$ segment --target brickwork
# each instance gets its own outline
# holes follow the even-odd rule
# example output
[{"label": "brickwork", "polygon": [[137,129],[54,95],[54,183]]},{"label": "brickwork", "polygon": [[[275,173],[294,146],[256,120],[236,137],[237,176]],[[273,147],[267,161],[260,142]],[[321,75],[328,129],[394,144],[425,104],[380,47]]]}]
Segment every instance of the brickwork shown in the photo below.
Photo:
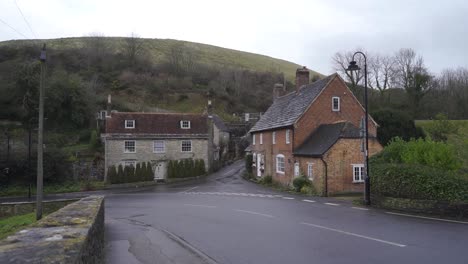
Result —
[{"label": "brickwork", "polygon": [[[322,124],[329,124],[341,121],[347,121],[353,123],[356,127],[360,127],[360,121],[362,116],[364,116],[364,110],[344,82],[338,77],[333,78],[329,84],[316,99],[302,117],[297,121],[295,126],[294,145],[295,148],[299,147],[315,129]],[[339,96],[340,98],[340,111],[336,112],[332,111],[332,97]],[[369,135],[376,135],[376,128],[374,123],[369,118]]]}]

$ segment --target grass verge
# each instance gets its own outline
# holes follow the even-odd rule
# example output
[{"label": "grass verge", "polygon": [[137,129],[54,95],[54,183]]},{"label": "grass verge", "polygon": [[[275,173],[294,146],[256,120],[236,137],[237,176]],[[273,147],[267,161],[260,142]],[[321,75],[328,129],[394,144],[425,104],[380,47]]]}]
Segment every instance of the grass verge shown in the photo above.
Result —
[{"label": "grass verge", "polygon": [[6,218],[0,219],[0,239],[3,239],[12,234],[13,234],[27,226],[31,225],[32,223],[36,222],[36,217],[35,213],[28,213],[30,214],[19,215]]},{"label": "grass verge", "polygon": [[[85,181],[81,182],[66,182],[58,184],[50,184],[44,183],[44,194],[63,193],[75,192],[84,191],[90,191],[103,189],[107,185],[103,182],[99,181],[90,181],[88,182]],[[28,191],[29,187],[26,185],[11,185],[11,186],[0,188],[0,197],[11,196],[24,196],[28,195]],[[32,186],[32,195],[35,195],[36,191],[36,186]]]}]

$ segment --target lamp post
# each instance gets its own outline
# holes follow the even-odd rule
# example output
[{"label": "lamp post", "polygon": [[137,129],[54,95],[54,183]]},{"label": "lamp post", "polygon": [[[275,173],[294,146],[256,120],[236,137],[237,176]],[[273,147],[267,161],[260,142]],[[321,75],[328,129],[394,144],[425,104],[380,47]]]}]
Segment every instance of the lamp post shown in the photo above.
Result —
[{"label": "lamp post", "polygon": [[364,57],[364,71],[365,93],[364,97],[365,105],[365,122],[364,126],[365,134],[365,146],[364,150],[365,162],[365,194],[364,201],[366,205],[370,205],[371,202],[370,197],[370,179],[369,174],[368,143],[368,97],[367,74],[367,60],[366,55],[362,52],[358,51],[353,54],[352,60],[346,70],[351,72],[361,70],[354,58],[358,53]]},{"label": "lamp post", "polygon": [[46,52],[46,45],[44,44],[40,54],[41,70],[40,80],[39,95],[39,103],[38,134],[38,141],[37,172],[37,182],[36,205],[36,220],[40,220],[42,217],[42,211],[43,189],[43,137],[44,115],[44,82],[45,74]]}]

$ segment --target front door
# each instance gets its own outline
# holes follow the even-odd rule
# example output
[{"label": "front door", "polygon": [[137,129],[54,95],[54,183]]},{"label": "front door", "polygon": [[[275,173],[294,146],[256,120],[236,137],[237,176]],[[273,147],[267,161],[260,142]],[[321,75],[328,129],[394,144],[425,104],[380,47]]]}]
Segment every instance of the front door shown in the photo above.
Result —
[{"label": "front door", "polygon": [[166,177],[166,162],[159,161],[155,163],[154,168],[154,180],[164,180]]},{"label": "front door", "polygon": [[262,155],[261,154],[257,154],[257,159],[256,157],[257,163],[257,167],[256,165],[257,171],[257,176],[259,177],[263,176],[261,174]]},{"label": "front door", "polygon": [[299,164],[297,161],[294,165],[294,175],[295,177],[299,177],[300,175],[300,169]]}]

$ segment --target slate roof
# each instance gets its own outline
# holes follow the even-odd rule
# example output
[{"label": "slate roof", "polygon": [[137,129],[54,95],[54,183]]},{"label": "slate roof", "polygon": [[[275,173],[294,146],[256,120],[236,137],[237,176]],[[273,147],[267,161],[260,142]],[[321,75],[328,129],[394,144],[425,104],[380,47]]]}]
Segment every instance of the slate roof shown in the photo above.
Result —
[{"label": "slate roof", "polygon": [[216,126],[220,130],[224,132],[229,132],[229,130],[222,119],[217,115],[215,113],[213,116],[213,121]]},{"label": "slate roof", "polygon": [[278,98],[274,102],[249,132],[253,132],[266,130],[293,125],[301,115],[305,112],[308,107],[333,78],[337,75],[333,74],[325,78],[304,86],[299,91],[299,93],[293,92]]},{"label": "slate roof", "polygon": [[[111,133],[122,134],[131,134],[136,135],[141,134],[168,135],[208,135],[207,119],[207,115],[197,114],[173,113],[151,113],[129,112],[112,112],[110,118],[106,118],[106,133],[113,134]],[[180,120],[189,120],[191,124],[191,129],[182,129],[180,126]],[[125,120],[135,120],[135,129],[125,129]]]},{"label": "slate roof", "polygon": [[294,155],[303,156],[321,157],[325,153],[341,138],[360,138],[359,128],[348,122],[341,122],[339,123],[329,124],[325,124],[320,126],[307,138],[303,144],[294,151]]}]

